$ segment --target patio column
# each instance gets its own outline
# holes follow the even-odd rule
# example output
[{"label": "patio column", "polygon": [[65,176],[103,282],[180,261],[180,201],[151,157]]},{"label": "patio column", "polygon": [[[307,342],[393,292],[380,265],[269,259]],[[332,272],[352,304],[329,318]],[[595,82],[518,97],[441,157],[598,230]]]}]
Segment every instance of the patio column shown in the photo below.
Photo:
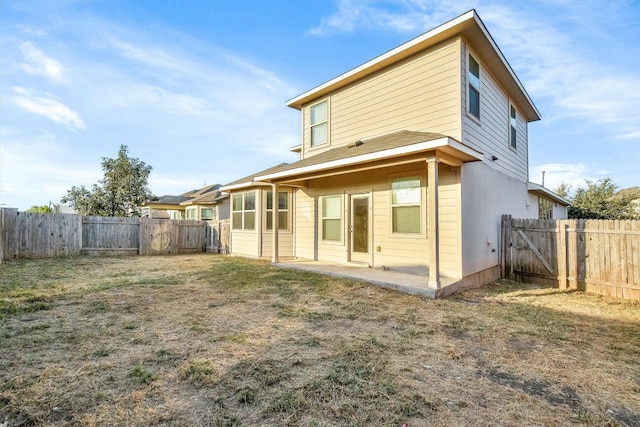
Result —
[{"label": "patio column", "polygon": [[435,154],[427,159],[427,225],[429,256],[429,271],[428,284],[430,288],[437,289],[441,289],[439,266],[439,233],[438,202],[438,156]]},{"label": "patio column", "polygon": [[279,262],[278,250],[279,244],[278,240],[279,234],[279,199],[278,195],[279,189],[279,185],[275,182],[272,186],[272,264],[275,264]]}]

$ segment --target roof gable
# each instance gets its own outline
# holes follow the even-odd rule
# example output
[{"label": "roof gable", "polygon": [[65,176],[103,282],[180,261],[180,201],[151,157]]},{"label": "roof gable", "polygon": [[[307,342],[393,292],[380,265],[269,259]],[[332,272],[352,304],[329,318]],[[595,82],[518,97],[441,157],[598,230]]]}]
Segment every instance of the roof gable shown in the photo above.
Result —
[{"label": "roof gable", "polygon": [[540,119],[540,114],[536,107],[476,12],[471,10],[399,46],[308,91],[288,101],[287,105],[293,108],[300,109],[306,104],[365,77],[415,54],[456,36],[462,36],[473,48],[480,55],[483,62],[498,79],[508,93],[520,107],[528,121],[535,121]]}]

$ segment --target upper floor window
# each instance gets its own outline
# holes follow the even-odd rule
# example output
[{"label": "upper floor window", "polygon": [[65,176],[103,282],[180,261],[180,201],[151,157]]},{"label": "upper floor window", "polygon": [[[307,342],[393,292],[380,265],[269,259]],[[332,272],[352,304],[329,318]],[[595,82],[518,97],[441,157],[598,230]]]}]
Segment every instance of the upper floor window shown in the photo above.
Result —
[{"label": "upper floor window", "polygon": [[480,65],[469,53],[468,76],[468,106],[469,112],[479,119],[480,117]]},{"label": "upper floor window", "polygon": [[321,212],[322,234],[322,240],[327,241],[341,241],[341,233],[342,227],[341,222],[342,218],[341,213],[342,212],[341,205],[341,196],[326,196],[321,198]]},{"label": "upper floor window", "polygon": [[421,233],[421,188],[420,177],[417,176],[413,177],[405,177],[392,180],[392,231],[395,233]]},{"label": "upper floor window", "polygon": [[328,142],[328,107],[326,100],[310,107],[310,112],[311,146],[316,146],[324,144]]},{"label": "upper floor window", "polygon": [[233,194],[232,205],[232,228],[236,230],[255,230],[255,191]]},{"label": "upper floor window", "polygon": [[515,107],[512,105],[510,105],[510,144],[511,148],[516,149],[517,145],[517,115]]},{"label": "upper floor window", "polygon": [[[289,192],[278,192],[278,230],[288,230],[289,208],[288,209],[289,202]],[[273,191],[267,191],[266,214],[266,230],[273,230]]]}]

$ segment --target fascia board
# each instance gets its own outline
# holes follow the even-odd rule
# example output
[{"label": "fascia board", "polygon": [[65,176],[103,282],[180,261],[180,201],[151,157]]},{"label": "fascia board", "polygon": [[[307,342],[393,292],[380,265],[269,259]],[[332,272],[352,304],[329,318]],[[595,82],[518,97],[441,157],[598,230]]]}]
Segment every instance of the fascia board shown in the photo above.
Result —
[{"label": "fascia board", "polygon": [[326,162],[297,168],[256,177],[256,180],[263,181],[267,181],[290,176],[310,173],[372,161],[433,150],[444,147],[450,147],[462,152],[477,160],[482,160],[482,153],[476,151],[450,138],[447,137],[438,139],[380,151]]},{"label": "fascia board", "polygon": [[249,181],[247,182],[242,183],[226,186],[221,187],[218,189],[222,192],[226,192],[253,187],[260,186],[271,186],[271,184],[265,182],[253,181]]}]

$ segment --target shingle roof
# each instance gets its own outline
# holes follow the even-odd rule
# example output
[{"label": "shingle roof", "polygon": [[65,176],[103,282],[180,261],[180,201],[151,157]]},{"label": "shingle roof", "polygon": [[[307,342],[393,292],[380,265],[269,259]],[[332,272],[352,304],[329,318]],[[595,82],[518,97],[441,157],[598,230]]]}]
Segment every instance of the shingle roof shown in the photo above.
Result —
[{"label": "shingle roof", "polygon": [[308,157],[299,161],[282,166],[277,170],[257,174],[254,176],[260,176],[272,173],[295,169],[301,167],[315,165],[341,159],[344,159],[410,145],[418,143],[431,141],[448,137],[444,135],[436,133],[411,131],[404,130],[380,136],[356,141],[350,144],[332,149],[313,156]]},{"label": "shingle roof", "polygon": [[157,200],[149,203],[149,205],[167,204],[168,205],[178,205],[184,201],[189,200],[189,197],[182,196],[164,195],[160,197]]},{"label": "shingle roof", "polygon": [[288,163],[284,162],[277,165],[264,170],[245,177],[239,179],[226,184],[222,187],[227,187],[245,183],[249,183],[253,181],[256,176],[258,176],[276,172],[280,171],[283,167],[287,167]]}]

